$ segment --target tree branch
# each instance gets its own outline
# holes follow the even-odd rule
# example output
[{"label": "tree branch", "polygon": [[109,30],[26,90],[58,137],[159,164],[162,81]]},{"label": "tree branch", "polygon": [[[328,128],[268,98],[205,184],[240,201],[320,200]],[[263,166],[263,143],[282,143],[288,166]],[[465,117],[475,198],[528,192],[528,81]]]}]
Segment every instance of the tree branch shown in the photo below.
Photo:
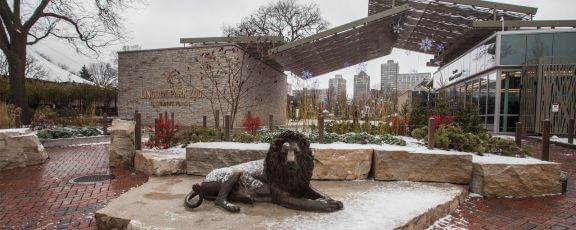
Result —
[{"label": "tree branch", "polygon": [[6,0],[0,0],[0,17],[2,18],[4,26],[5,26],[8,32],[12,37],[14,35],[10,32],[12,32],[16,31],[16,25],[14,25],[14,19],[13,21],[14,16],[10,10],[8,9],[10,9]]},{"label": "tree branch", "polygon": [[0,24],[2,25],[0,29],[0,48],[4,53],[8,53],[8,48],[10,44],[9,45],[8,38],[6,32],[5,26],[3,21],[4,20],[0,18]]},{"label": "tree branch", "polygon": [[20,20],[21,13],[20,9],[21,9],[20,5],[21,1],[19,0],[13,0],[13,6],[14,18],[15,24],[20,25],[21,25],[21,18]]},{"label": "tree branch", "polygon": [[55,23],[51,23],[48,28],[47,28],[45,33],[41,36],[39,37],[34,34],[30,33],[27,34],[35,39],[33,40],[35,41],[28,42],[25,44],[29,45],[33,45],[40,41],[41,40],[47,37],[51,34],[52,34],[52,30],[54,29],[55,25]]},{"label": "tree branch", "polygon": [[52,33],[51,34],[58,38],[71,39],[77,38],[81,40],[90,50],[96,51],[95,47],[89,43],[90,38],[88,38],[84,35],[80,29],[80,27],[77,22],[68,17],[61,15],[53,13],[43,13],[41,14],[42,16],[40,17],[51,17],[55,18],[60,19],[67,22],[73,26],[78,36],[79,37],[75,37],[63,36]]},{"label": "tree branch", "polygon": [[44,12],[43,13],[44,10],[50,2],[50,0],[42,0],[39,5],[35,10],[31,17],[24,23],[23,28],[26,33],[27,33],[38,20],[40,18],[43,16]]}]

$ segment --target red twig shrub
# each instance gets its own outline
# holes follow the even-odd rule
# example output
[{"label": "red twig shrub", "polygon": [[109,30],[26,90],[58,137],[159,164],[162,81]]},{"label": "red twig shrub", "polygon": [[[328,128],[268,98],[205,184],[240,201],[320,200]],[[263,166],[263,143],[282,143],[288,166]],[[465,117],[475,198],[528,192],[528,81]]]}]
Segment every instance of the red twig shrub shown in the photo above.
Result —
[{"label": "red twig shrub", "polygon": [[161,116],[156,123],[154,136],[151,136],[149,140],[145,145],[146,147],[151,148],[156,148],[165,149],[169,148],[173,145],[175,135],[179,128],[168,116]]},{"label": "red twig shrub", "polygon": [[256,132],[259,128],[261,124],[260,118],[257,116],[248,115],[245,119],[243,123],[244,131],[249,132],[253,134],[257,133]]},{"label": "red twig shrub", "polygon": [[434,118],[435,125],[435,129],[441,128],[439,127],[442,125],[450,126],[455,120],[455,116],[447,115],[433,115],[432,118]]}]

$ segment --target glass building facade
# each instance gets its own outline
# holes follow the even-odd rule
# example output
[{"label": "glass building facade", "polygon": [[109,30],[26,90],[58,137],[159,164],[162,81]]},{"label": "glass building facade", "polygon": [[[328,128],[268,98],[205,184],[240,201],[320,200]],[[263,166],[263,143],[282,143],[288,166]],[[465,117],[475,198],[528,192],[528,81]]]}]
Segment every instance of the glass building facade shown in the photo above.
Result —
[{"label": "glass building facade", "polygon": [[462,99],[467,103],[473,103],[479,106],[485,129],[497,133],[515,132],[515,125],[519,120],[520,116],[522,69],[525,64],[543,57],[576,57],[576,29],[556,30],[534,30],[498,32],[474,47],[458,58],[440,68],[434,75],[434,89],[442,90],[449,94],[453,104]]}]

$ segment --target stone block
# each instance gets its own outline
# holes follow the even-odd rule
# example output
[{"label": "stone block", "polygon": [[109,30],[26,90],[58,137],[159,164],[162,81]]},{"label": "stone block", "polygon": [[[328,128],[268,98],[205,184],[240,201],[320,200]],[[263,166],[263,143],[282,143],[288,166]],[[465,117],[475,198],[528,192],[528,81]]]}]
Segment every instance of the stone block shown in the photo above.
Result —
[{"label": "stone block", "polygon": [[27,129],[17,129],[17,131],[13,130],[8,130],[0,131],[0,149],[3,149],[0,152],[0,170],[23,167],[40,164],[44,163],[48,158],[48,155],[37,136]]},{"label": "stone block", "polygon": [[110,130],[111,138],[110,152],[109,159],[109,163],[111,167],[118,167],[129,168],[134,166],[135,145],[134,144],[134,134],[135,122],[115,119],[112,123]]},{"label": "stone block", "polygon": [[470,184],[472,173],[472,155],[466,154],[446,154],[418,153],[399,151],[389,151],[378,149],[374,150],[374,176],[376,180],[396,180],[422,182],[438,182],[458,184]]},{"label": "stone block", "polygon": [[473,169],[473,177],[470,189],[475,193],[490,197],[512,197],[516,198],[525,197],[557,194],[561,193],[560,172],[560,164],[555,163],[543,162],[540,164],[496,164],[480,163],[474,162]]},{"label": "stone block", "polygon": [[371,168],[373,151],[372,149],[312,149],[314,156],[314,169],[312,179],[327,180],[352,180],[367,179]]},{"label": "stone block", "polygon": [[[242,147],[243,144],[233,143],[238,147],[234,149],[230,148],[231,149],[209,147],[205,147],[200,144],[195,144],[189,145],[186,149],[186,160],[187,174],[202,176],[206,175],[210,172],[215,169],[232,166],[234,165],[265,158],[268,151],[268,148],[250,148]],[[246,146],[250,146],[252,144],[245,144]]]},{"label": "stone block", "polygon": [[150,176],[162,176],[171,175],[186,174],[185,154],[176,154],[161,150],[143,150],[136,152],[134,161],[135,169],[144,173]]}]

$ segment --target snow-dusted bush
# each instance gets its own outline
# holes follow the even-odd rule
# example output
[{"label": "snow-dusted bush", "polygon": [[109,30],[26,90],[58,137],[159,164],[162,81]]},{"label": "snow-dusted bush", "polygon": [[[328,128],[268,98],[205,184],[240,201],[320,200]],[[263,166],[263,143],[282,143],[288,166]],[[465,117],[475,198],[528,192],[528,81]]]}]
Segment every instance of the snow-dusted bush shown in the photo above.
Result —
[{"label": "snow-dusted bush", "polygon": [[91,127],[82,127],[78,128],[70,127],[61,127],[57,128],[45,129],[38,131],[37,135],[39,139],[58,139],[63,138],[84,137],[103,135],[101,131],[95,128]]}]

